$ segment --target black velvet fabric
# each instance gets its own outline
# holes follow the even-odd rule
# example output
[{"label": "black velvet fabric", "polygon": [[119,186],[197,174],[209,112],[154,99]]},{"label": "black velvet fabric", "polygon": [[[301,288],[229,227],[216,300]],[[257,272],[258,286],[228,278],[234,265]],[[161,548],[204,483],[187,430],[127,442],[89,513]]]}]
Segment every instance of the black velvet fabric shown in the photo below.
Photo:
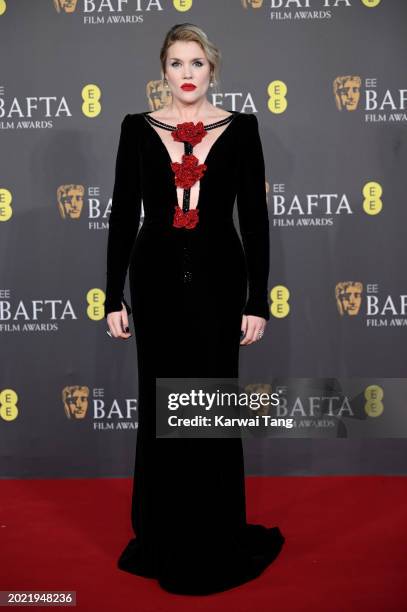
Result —
[{"label": "black velvet fabric", "polygon": [[[243,446],[241,439],[155,438],[155,377],[238,377],[241,321],[242,313],[257,315],[269,319],[267,292],[269,265],[269,226],[266,200],[264,159],[256,115],[230,111],[235,115],[212,146],[205,161],[207,168],[200,181],[199,224],[193,229],[173,228],[172,221],[177,195],[168,152],[159,135],[141,113],[126,116],[122,122],[108,235],[105,315],[122,308],[122,301],[133,318],[138,362],[138,424],[131,516],[134,536],[120,556],[118,566],[125,571],[156,579],[164,590],[180,594],[203,595],[225,590],[256,578],[280,552],[284,539],[278,528],[246,523]],[[125,299],[123,291],[128,268],[131,308]],[[242,239],[238,235],[232,217],[235,200]],[[186,283],[183,274],[186,255],[192,276]],[[145,220],[138,232],[142,201]]]}]

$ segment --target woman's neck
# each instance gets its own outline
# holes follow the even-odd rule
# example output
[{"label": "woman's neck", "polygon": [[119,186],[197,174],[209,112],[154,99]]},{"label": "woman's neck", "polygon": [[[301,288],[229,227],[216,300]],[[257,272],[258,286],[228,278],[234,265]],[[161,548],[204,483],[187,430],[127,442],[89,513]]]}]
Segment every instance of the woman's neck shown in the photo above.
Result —
[{"label": "woman's neck", "polygon": [[196,123],[200,121],[207,123],[213,120],[220,119],[228,115],[224,113],[219,113],[217,109],[206,100],[205,101],[187,105],[174,102],[170,105],[166,106],[156,115],[157,119],[173,123],[192,122]]}]

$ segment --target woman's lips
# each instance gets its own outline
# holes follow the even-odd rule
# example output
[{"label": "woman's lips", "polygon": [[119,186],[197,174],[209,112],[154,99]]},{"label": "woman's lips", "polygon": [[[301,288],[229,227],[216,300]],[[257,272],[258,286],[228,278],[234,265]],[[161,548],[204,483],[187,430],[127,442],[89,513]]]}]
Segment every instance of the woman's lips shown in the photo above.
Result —
[{"label": "woman's lips", "polygon": [[183,84],[181,87],[183,90],[192,91],[192,90],[196,89],[196,86],[192,84]]}]

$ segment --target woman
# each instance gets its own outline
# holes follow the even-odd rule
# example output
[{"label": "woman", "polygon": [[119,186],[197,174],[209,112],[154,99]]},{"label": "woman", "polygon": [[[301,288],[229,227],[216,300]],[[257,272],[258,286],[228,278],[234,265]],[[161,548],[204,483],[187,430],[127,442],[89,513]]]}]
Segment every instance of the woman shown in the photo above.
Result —
[{"label": "woman", "polygon": [[[107,275],[105,313],[111,337],[129,339],[128,315],[133,314],[138,360],[139,412],[132,508],[132,524],[136,537],[129,542],[117,563],[120,569],[142,576],[156,578],[166,591],[187,594],[209,594],[237,586],[259,575],[276,556],[285,540],[278,529],[246,524],[243,452],[241,437],[225,439],[197,438],[157,438],[155,434],[155,377],[238,377],[239,346],[252,344],[262,337],[269,314],[267,291],[269,263],[269,229],[265,190],[265,169],[256,115],[221,110],[209,103],[205,95],[219,71],[219,53],[201,29],[189,23],[174,26],[165,37],[160,57],[165,86],[171,90],[172,103],[157,111],[126,115],[122,123],[117,159],[107,249]],[[236,195],[242,245],[231,217]],[[131,309],[124,298],[123,289],[129,265]],[[142,200],[145,215],[142,229],[138,232]]]}]

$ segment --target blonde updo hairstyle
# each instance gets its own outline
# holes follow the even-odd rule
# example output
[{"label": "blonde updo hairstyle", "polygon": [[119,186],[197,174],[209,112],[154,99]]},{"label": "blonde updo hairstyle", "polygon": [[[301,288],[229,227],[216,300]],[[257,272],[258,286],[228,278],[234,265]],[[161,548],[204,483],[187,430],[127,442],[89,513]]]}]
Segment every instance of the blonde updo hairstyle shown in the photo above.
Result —
[{"label": "blonde updo hairstyle", "polygon": [[164,79],[165,71],[165,65],[169,47],[174,43],[178,41],[193,41],[199,44],[203,51],[210,65],[211,73],[211,78],[214,85],[211,91],[218,91],[220,79],[220,72],[221,54],[219,50],[208,38],[204,31],[196,25],[189,23],[175,24],[167,33],[164,40],[160,53],[160,58],[162,77]]}]

